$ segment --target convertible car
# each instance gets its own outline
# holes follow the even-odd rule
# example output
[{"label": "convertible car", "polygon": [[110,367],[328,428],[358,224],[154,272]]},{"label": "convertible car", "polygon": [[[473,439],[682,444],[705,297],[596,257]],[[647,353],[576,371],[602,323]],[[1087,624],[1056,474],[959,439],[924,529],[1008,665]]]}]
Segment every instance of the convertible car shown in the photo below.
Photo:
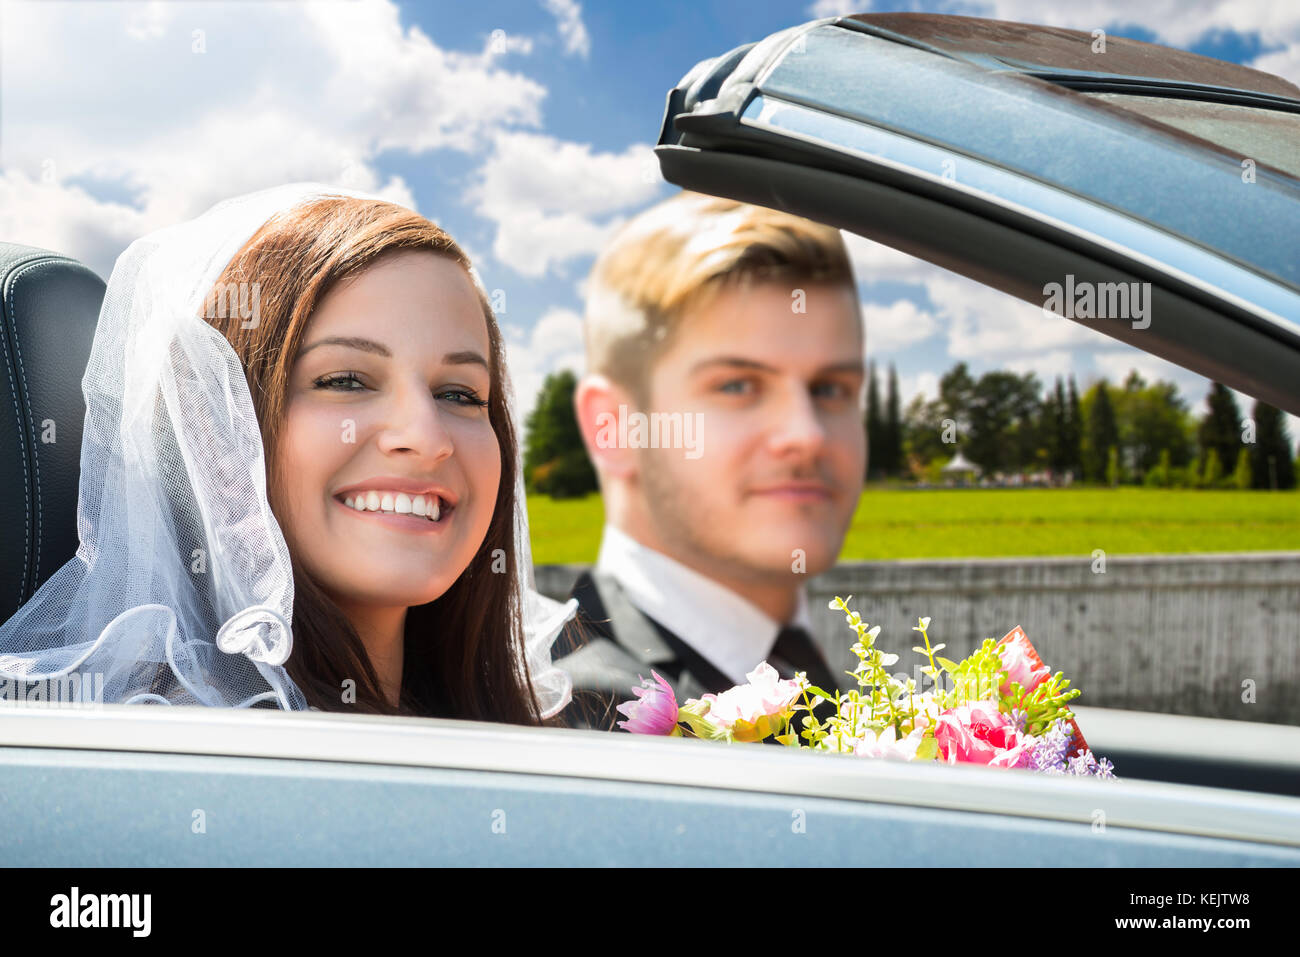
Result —
[{"label": "convertible car", "polygon": [[[0,712],[0,865],[534,864],[615,865],[1300,865],[1300,728],[1079,707],[1075,712],[1093,750],[1115,762],[1117,781],[969,767],[859,760],[792,750],[466,722],[266,711],[109,706],[83,709],[9,703]],[[701,62],[669,93],[657,150],[664,177],[680,186],[783,209],[853,231],[1043,306],[1052,285],[1103,290],[1090,307],[1058,295],[1055,311],[1125,342],[1300,415],[1300,88],[1265,73],[1144,43],[1045,27],[964,18],[892,14],[819,19]],[[75,550],[79,434],[41,443],[42,421],[80,422],[80,382],[105,284],[87,268],[57,252],[4,243],[0,248],[3,325],[0,329],[0,519],[0,618],[9,617]],[[1144,317],[1123,308],[1122,284],[1150,284]]]}]

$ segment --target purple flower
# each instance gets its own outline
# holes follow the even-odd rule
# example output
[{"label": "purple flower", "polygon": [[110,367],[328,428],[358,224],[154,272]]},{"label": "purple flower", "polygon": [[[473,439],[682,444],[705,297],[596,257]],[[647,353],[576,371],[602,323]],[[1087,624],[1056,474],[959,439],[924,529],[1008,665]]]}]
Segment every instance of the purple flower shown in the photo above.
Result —
[{"label": "purple flower", "polygon": [[677,727],[678,717],[678,707],[673,690],[666,680],[652,670],[653,682],[639,676],[643,686],[631,689],[637,700],[622,703],[615,709],[630,720],[618,722],[618,726],[631,733],[658,735],[671,735]]},{"label": "purple flower", "polygon": [[1071,730],[1064,720],[1058,719],[1049,731],[1042,735],[1034,751],[1032,769],[1040,771],[1047,771],[1055,773],[1065,773],[1064,765],[1071,738]]},{"label": "purple flower", "polygon": [[1086,749],[1078,755],[1069,759],[1069,773],[1073,775],[1091,775],[1097,766],[1097,762],[1090,749]]}]

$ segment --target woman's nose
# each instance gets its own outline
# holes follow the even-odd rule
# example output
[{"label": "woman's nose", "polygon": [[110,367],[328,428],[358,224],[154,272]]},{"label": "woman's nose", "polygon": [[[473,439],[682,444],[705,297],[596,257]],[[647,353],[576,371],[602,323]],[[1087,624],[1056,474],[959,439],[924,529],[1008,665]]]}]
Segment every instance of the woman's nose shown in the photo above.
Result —
[{"label": "woman's nose", "polygon": [[444,414],[431,394],[426,389],[422,394],[408,395],[395,399],[388,414],[388,418],[379,436],[379,445],[382,452],[412,452],[434,464],[453,455],[454,445]]}]

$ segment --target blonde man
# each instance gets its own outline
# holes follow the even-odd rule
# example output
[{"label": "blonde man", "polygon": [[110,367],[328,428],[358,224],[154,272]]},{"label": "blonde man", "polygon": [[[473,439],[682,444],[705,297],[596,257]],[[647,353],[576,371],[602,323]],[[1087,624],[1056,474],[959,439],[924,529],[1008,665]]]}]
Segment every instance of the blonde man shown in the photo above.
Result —
[{"label": "blonde man", "polygon": [[639,215],[624,227],[596,262],[588,285],[584,333],[588,370],[575,391],[575,411],[605,499],[606,523],[596,567],[575,585],[582,636],[561,664],[574,678],[575,704],[567,713],[573,725],[612,728],[639,677],[657,672],[671,682],[680,701],[737,684],[764,658],[785,675],[804,670],[815,683],[840,684],[812,639],[804,582],[835,563],[861,490],[866,456],[863,422],[864,340],[854,277],[838,230],[772,210],[685,192]]}]

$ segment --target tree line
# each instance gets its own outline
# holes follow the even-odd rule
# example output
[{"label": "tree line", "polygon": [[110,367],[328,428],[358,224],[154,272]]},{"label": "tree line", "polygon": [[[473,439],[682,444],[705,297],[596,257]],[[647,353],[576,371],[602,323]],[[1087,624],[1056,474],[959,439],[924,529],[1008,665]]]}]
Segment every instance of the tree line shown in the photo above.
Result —
[{"label": "tree line", "polygon": [[[1215,382],[1200,415],[1189,409],[1172,381],[1147,382],[1134,370],[1117,386],[1101,378],[1080,395],[1074,376],[1056,377],[1053,388],[1046,389],[1035,374],[992,369],[976,378],[961,361],[941,376],[937,398],[915,397],[901,410],[896,370],[891,363],[882,389],[875,363],[869,364],[864,424],[868,448],[867,480],[939,480],[942,467],[959,451],[985,475],[1049,472],[1059,480],[1107,485],[1132,484],[1173,487],[1295,489],[1300,465],[1300,447],[1292,449],[1283,412],[1256,399],[1246,419],[1231,390]],[[547,376],[525,425],[524,474],[527,491],[559,498],[581,496],[599,488],[572,409],[576,375],[564,370]]]},{"label": "tree line", "polygon": [[[1044,389],[1036,374],[994,370],[975,378],[961,361],[941,377],[937,398],[914,397],[900,420],[892,420],[889,402],[879,409],[886,422],[881,432],[880,470],[868,468],[868,478],[938,478],[938,469],[959,450],[985,474],[1049,472],[1059,479],[1109,485],[1134,484],[1174,487],[1295,489],[1300,448],[1292,449],[1283,412],[1257,399],[1246,419],[1230,389],[1215,381],[1200,415],[1188,408],[1172,381],[1148,382],[1134,369],[1119,386],[1101,378],[1080,396],[1074,376],[1056,378],[1053,389]],[[870,432],[875,369],[869,370],[867,427]],[[890,393],[897,392],[891,366]]]}]

